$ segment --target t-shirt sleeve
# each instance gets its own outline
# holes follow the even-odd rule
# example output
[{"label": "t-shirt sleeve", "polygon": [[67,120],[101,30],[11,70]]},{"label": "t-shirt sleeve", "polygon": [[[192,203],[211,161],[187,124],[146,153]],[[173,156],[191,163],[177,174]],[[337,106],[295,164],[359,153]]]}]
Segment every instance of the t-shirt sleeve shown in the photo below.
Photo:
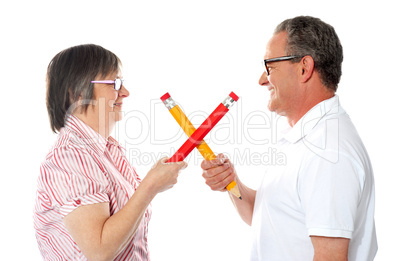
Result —
[{"label": "t-shirt sleeve", "polygon": [[48,197],[46,201],[52,209],[59,212],[62,216],[66,216],[75,209],[80,206],[104,202],[109,202],[110,185],[106,173],[101,164],[95,156],[84,150],[70,146],[55,149],[53,155],[50,157],[41,165],[39,183],[42,192]]},{"label": "t-shirt sleeve", "polygon": [[334,163],[318,156],[309,159],[303,167],[306,168],[303,175],[299,177],[298,188],[301,203],[306,215],[306,226],[310,236],[340,237],[347,238],[351,238],[354,230],[354,225],[363,185],[364,181],[364,174],[361,167],[353,158],[348,155],[339,154],[338,161]]}]

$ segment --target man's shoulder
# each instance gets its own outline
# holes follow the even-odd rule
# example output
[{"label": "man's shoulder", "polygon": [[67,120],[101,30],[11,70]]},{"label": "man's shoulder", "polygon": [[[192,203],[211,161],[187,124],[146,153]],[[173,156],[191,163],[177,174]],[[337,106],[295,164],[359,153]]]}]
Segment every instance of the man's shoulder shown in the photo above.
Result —
[{"label": "man's shoulder", "polygon": [[310,133],[303,139],[303,143],[316,153],[313,154],[326,155],[326,157],[335,158],[339,158],[339,155],[344,155],[353,159],[359,160],[368,157],[365,147],[351,119],[344,109],[340,105],[330,111],[323,117],[320,120]]}]

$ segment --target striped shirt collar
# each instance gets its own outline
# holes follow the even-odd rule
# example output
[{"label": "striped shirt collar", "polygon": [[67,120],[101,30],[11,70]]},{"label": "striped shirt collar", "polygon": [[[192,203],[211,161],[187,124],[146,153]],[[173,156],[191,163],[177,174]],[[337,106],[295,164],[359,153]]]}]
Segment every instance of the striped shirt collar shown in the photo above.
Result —
[{"label": "striped shirt collar", "polygon": [[104,137],[74,115],[71,114],[67,116],[65,124],[65,128],[70,130],[76,134],[80,138],[84,145],[90,146],[93,149],[100,155],[104,154],[107,145],[114,145],[122,149],[122,147],[114,138],[110,136],[106,140]]}]

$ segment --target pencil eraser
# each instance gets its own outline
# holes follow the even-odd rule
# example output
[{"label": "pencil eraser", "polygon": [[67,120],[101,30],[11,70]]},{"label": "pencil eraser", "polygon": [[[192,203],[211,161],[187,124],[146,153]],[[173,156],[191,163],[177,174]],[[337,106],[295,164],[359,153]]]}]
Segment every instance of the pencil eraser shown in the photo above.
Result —
[{"label": "pencil eraser", "polygon": [[161,97],[160,99],[164,102],[165,100],[171,97],[169,93],[168,92],[162,96]]},{"label": "pencil eraser", "polygon": [[236,101],[240,98],[233,92],[232,92],[228,95],[235,101]]}]

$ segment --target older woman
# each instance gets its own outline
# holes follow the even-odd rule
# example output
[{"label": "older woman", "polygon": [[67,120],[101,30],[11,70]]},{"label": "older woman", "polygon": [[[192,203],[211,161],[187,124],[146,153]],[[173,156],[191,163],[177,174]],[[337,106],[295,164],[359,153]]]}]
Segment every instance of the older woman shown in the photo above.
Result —
[{"label": "older woman", "polygon": [[34,215],[34,222],[39,248],[45,260],[149,260],[147,240],[148,223],[151,213],[149,205],[156,194],[170,188],[177,182],[178,172],[187,166],[185,162],[166,164],[166,158],[159,160],[142,181],[128,161],[121,146],[116,140],[109,136],[115,124],[122,116],[121,111],[124,99],[130,94],[123,84],[120,68],[121,64],[119,58],[111,52],[97,45],[80,45],[65,50],[56,55],[49,64],[47,75],[47,106],[51,127],[54,132],[59,132],[58,139],[41,166]]}]

